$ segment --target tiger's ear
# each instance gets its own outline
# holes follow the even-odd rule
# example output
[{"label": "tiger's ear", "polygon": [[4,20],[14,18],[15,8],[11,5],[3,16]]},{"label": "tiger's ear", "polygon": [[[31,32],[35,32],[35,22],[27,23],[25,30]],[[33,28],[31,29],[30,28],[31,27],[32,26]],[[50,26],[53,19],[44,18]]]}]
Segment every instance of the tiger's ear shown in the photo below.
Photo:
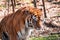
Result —
[{"label": "tiger's ear", "polygon": [[23,13],[25,13],[27,16],[27,14],[31,14],[28,10],[24,10]]}]

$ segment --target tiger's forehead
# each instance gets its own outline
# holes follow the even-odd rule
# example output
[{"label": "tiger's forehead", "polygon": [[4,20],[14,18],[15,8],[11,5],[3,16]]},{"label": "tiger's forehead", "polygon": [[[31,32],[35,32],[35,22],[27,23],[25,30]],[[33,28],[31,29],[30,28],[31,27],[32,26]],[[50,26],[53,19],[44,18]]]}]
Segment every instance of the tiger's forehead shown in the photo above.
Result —
[{"label": "tiger's forehead", "polygon": [[32,12],[30,13],[38,16],[41,16],[42,15],[42,11],[39,9],[32,7],[28,6],[30,7],[25,7],[21,8],[24,10],[21,11],[28,10],[30,12]]}]

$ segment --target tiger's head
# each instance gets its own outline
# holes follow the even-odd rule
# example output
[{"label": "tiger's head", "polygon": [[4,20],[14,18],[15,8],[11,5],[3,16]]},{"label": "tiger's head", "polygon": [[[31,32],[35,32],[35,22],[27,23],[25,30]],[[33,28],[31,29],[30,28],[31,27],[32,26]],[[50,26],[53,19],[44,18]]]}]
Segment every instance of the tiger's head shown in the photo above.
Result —
[{"label": "tiger's head", "polygon": [[31,27],[32,29],[32,27],[36,29],[40,29],[40,20],[41,22],[40,18],[42,14],[42,10],[36,9],[38,8],[29,7],[25,7],[25,9],[24,7],[22,11],[25,11],[23,12],[29,14],[26,18],[25,25],[26,23],[26,27]]}]

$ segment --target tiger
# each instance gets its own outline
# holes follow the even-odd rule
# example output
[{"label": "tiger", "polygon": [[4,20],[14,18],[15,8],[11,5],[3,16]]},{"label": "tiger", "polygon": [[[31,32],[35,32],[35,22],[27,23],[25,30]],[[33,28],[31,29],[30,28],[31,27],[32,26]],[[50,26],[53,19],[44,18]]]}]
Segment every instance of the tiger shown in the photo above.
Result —
[{"label": "tiger", "polygon": [[19,9],[15,12],[4,17],[0,23],[0,28],[3,30],[1,31],[2,37],[1,35],[2,40],[26,40],[26,38],[28,34],[29,30],[34,29],[38,29],[36,30],[40,29],[40,18],[42,14],[42,10],[32,7],[28,7],[30,6],[26,7],[23,7]]}]

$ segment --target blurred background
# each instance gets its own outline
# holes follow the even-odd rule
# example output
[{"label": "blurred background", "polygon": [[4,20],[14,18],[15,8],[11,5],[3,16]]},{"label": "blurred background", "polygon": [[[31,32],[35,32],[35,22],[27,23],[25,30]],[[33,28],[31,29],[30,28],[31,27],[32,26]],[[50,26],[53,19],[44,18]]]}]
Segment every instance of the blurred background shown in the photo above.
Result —
[{"label": "blurred background", "polygon": [[[18,9],[22,7],[31,6],[31,7],[35,7],[39,9],[41,9],[43,14],[42,19],[44,19],[44,14],[46,12],[46,15],[48,19],[48,21],[50,17],[54,17],[54,16],[60,16],[60,0],[0,0],[0,22],[7,15],[17,11]],[[37,32],[41,32],[41,35],[40,36],[43,35],[45,33],[45,36],[46,36],[46,34],[49,34],[50,32],[53,32],[54,33],[54,32],[60,32],[60,27],[58,29],[57,28],[52,29],[52,28],[47,28],[45,27],[45,29],[44,30],[42,28],[43,32],[41,30]],[[53,38],[53,37],[55,38],[55,37],[57,38],[58,37],[59,39],[58,40],[60,40],[60,34],[59,35],[53,35],[53,37],[52,36],[49,36],[50,37],[44,38],[45,40],[51,40],[51,39],[49,39],[49,38]],[[29,39],[32,40],[33,39],[33,40],[43,40],[43,38],[42,37],[39,39],[39,36],[38,39],[35,38]],[[44,12],[44,7],[45,7],[45,12]],[[44,1],[44,5],[43,5],[43,1]],[[54,19],[54,20],[57,20],[57,19]],[[60,25],[60,23],[58,25]],[[59,18],[60,21],[60,18]],[[47,29],[45,30],[45,29]],[[14,2],[13,1],[14,1]],[[13,2],[13,3],[12,2]],[[49,29],[49,30],[48,30]],[[36,31],[35,31],[36,32]],[[37,34],[38,35],[38,34]],[[59,37],[58,36],[59,36]],[[48,38],[48,39],[47,38]],[[55,40],[55,39],[54,39]],[[57,39],[56,40],[57,40]]]}]

